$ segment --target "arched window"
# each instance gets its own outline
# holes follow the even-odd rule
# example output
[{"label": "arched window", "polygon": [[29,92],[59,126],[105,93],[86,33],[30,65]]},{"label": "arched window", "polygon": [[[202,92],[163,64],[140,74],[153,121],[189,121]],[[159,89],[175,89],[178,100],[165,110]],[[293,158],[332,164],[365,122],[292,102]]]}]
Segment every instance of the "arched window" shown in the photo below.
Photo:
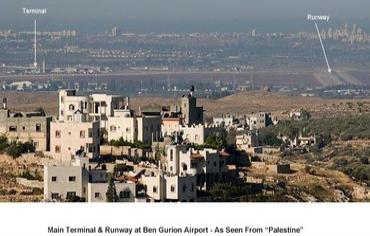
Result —
[{"label": "arched window", "polygon": [[74,111],[75,109],[74,105],[72,103],[70,106],[69,104],[69,109],[70,111]]}]

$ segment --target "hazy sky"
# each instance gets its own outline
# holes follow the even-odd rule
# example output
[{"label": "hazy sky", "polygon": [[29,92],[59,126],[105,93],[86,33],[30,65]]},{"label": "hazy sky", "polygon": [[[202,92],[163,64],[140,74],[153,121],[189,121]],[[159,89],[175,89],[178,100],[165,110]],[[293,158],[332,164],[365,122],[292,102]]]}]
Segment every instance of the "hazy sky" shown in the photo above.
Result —
[{"label": "hazy sky", "polygon": [[42,18],[51,22],[66,22],[79,24],[83,22],[96,21],[94,22],[113,21],[137,21],[153,23],[154,24],[159,21],[176,22],[186,21],[191,22],[195,21],[248,20],[295,19],[304,19],[307,13],[330,14],[333,19],[366,19],[370,18],[370,0],[0,0],[0,26],[4,27],[5,24],[18,26],[26,22],[29,17],[22,16],[21,11],[22,7],[37,8],[48,8],[48,16]]}]

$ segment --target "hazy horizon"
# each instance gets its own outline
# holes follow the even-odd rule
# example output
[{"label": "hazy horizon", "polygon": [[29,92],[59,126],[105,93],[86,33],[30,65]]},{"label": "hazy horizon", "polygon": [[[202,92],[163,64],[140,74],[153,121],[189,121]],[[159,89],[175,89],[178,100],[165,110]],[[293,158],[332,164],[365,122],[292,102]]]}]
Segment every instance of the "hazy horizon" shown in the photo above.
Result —
[{"label": "hazy horizon", "polygon": [[101,31],[107,27],[117,25],[129,31],[164,31],[237,31],[256,27],[284,29],[304,27],[310,27],[305,20],[306,13],[331,15],[333,24],[346,21],[363,22],[363,27],[367,27],[368,13],[370,6],[370,1],[360,0],[347,1],[343,0],[327,0],[323,1],[317,0],[237,0],[183,0],[108,0],[104,1],[97,0],[0,0],[0,28],[28,29],[33,16],[26,16],[22,14],[22,8],[48,8],[48,15],[38,17],[46,29],[55,28],[70,28]]}]

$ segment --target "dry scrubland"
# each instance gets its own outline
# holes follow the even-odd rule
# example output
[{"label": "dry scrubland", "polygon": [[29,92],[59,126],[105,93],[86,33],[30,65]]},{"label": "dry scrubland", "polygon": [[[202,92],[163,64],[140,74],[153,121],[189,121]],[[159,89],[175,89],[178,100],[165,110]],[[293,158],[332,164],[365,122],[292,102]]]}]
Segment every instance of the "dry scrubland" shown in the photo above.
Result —
[{"label": "dry scrubland", "polygon": [[[287,96],[276,93],[260,91],[254,92],[247,92],[235,94],[230,96],[215,100],[204,99],[200,99],[199,103],[205,107],[207,117],[230,113],[244,114],[247,113],[261,111],[269,111],[279,113],[287,113],[292,109],[298,109],[303,108],[312,112],[316,116],[330,116],[348,113],[370,112],[370,99],[365,100],[325,99],[314,97],[295,97]],[[39,107],[43,107],[48,114],[57,115],[57,107],[58,97],[56,92],[29,93],[17,92],[1,92],[0,97],[7,97],[9,102],[9,109],[20,111],[32,111]],[[175,99],[152,97],[133,97],[131,100],[133,108],[137,110],[140,107],[148,107],[146,106],[158,107],[161,105],[167,105],[175,103]]]},{"label": "dry scrubland", "polygon": [[28,187],[21,185],[16,181],[17,177],[24,177],[25,174],[28,173],[36,178],[42,179],[43,171],[43,166],[39,158],[31,156],[27,156],[14,159],[6,155],[0,155],[0,202],[40,202],[43,198],[43,193],[41,188]]}]

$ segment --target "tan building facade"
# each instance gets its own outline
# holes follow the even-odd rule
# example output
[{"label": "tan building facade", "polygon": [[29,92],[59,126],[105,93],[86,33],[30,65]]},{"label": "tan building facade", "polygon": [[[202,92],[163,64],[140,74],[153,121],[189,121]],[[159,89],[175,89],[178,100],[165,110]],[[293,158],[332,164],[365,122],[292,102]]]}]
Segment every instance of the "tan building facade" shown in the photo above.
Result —
[{"label": "tan building facade", "polygon": [[76,111],[82,107],[84,113],[88,115],[92,120],[100,122],[100,126],[103,130],[107,128],[107,121],[109,116],[113,116],[113,109],[119,109],[124,100],[123,96],[116,95],[98,94],[87,95],[85,96],[77,94],[77,90],[72,89],[70,90],[59,90],[59,99],[58,120],[63,121],[68,121],[72,120],[73,115]]},{"label": "tan building facade", "polygon": [[50,140],[50,153],[53,158],[59,160],[69,162],[75,154],[79,151],[85,152],[87,157],[92,158],[98,158],[100,151],[100,125],[99,121],[88,121],[85,114],[78,112],[73,115],[72,121],[55,121],[51,122],[50,133],[51,131]]},{"label": "tan building facade", "polygon": [[41,112],[18,112],[12,113],[6,106],[6,100],[4,100],[3,108],[0,111],[0,135],[6,136],[10,141],[23,142],[23,143],[28,141],[33,142],[36,148],[36,151],[48,151],[50,147],[49,139],[50,133],[50,123],[52,119],[52,116],[47,116]]},{"label": "tan building facade", "polygon": [[256,133],[252,131],[248,133],[240,135],[236,135],[236,146],[239,150],[243,150],[247,152],[248,153],[254,153],[255,148],[259,146],[259,141],[257,133]]},{"label": "tan building facade", "polygon": [[141,180],[144,186],[147,197],[155,201],[172,201],[191,202],[196,201],[196,176],[184,174],[185,175],[172,175],[168,173],[164,173],[160,171],[155,172],[151,172],[145,175],[143,175]]},{"label": "tan building facade", "polygon": [[226,161],[226,157],[220,152],[216,150],[212,149],[207,149],[196,151],[191,148],[189,149],[184,145],[169,145],[167,148],[166,162],[164,164],[166,171],[173,175],[184,175],[184,174],[197,176],[197,185],[200,190],[205,189],[209,189],[214,183],[225,180],[228,170]]},{"label": "tan building facade", "polygon": [[114,116],[108,118],[107,124],[108,141],[121,139],[121,137],[125,140],[129,142],[134,142],[139,141],[145,143],[150,144],[154,141],[158,141],[161,137],[161,116],[158,114],[142,114],[139,116],[135,115],[134,111],[127,109],[122,109],[118,110],[114,110]]},{"label": "tan building facade", "polygon": [[[107,202],[106,194],[109,186],[107,170],[101,169],[90,169],[88,158],[81,158],[77,157],[69,164],[54,166],[44,166],[44,201],[65,201],[72,197],[79,197],[84,199],[88,202]],[[124,202],[131,202],[135,201],[136,195],[136,183],[127,181],[126,182],[114,181],[119,201]]]},{"label": "tan building facade", "polygon": [[137,120],[133,111],[128,109],[122,109],[118,110],[114,110],[114,116],[110,117],[108,117],[107,128],[108,137],[108,141],[121,139],[121,137],[125,140],[129,142],[134,142],[138,140],[138,133]]}]

